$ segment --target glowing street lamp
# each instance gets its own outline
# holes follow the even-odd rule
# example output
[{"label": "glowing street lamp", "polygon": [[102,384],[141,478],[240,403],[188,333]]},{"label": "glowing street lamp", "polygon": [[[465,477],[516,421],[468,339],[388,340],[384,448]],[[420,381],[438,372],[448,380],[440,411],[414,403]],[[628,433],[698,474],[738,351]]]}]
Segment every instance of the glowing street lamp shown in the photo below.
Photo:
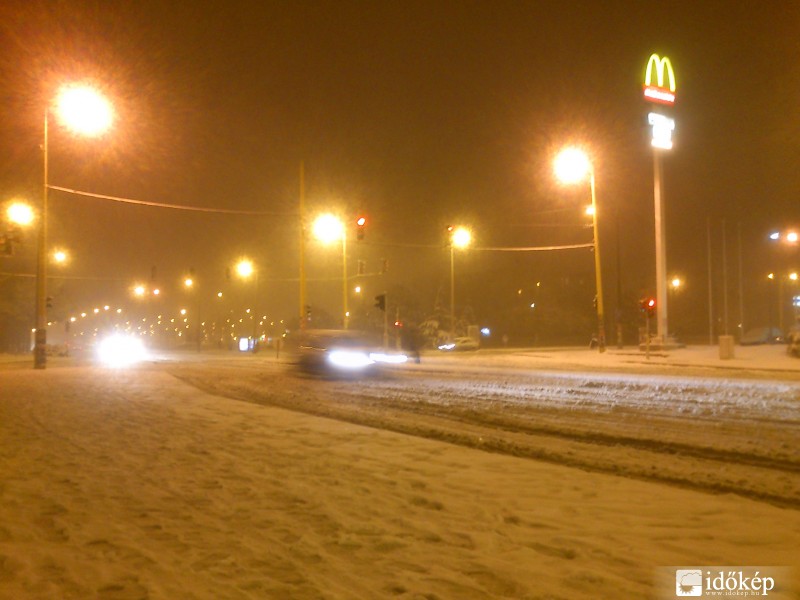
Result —
[{"label": "glowing street lamp", "polygon": [[312,229],[315,238],[325,244],[336,242],[341,239],[342,247],[343,298],[343,328],[348,330],[349,322],[347,272],[346,228],[343,222],[338,218],[330,214],[323,214],[314,221]]},{"label": "glowing street lamp", "polygon": [[20,202],[14,202],[9,205],[6,212],[8,220],[12,223],[24,227],[30,225],[34,219],[34,213],[32,208],[27,204]]},{"label": "glowing street lamp", "polygon": [[[113,119],[113,111],[109,103],[96,91],[86,86],[72,85],[61,88],[56,100],[56,117],[66,128],[75,133],[92,137],[97,137],[109,128]],[[48,189],[49,185],[48,138],[49,116],[51,107],[48,103],[44,110],[43,145],[43,195],[38,239],[36,281],[36,321],[34,355],[34,369],[46,369],[47,311],[47,280]]]},{"label": "glowing street lamp", "polygon": [[596,304],[598,327],[598,349],[601,353],[605,351],[605,341],[604,310],[602,284],[599,238],[595,184],[595,176],[593,166],[586,153],[578,148],[566,148],[557,155],[554,166],[557,178],[563,183],[570,184],[580,183],[588,178],[590,186],[591,200],[591,213],[593,224],[593,237],[596,283]]},{"label": "glowing street lamp", "polygon": [[238,276],[246,279],[253,275],[255,270],[252,261],[245,259],[243,259],[236,264],[236,272]]},{"label": "glowing street lamp", "polygon": [[[254,306],[258,306],[259,286],[259,271],[255,267],[252,261],[246,258],[241,260],[236,264],[235,268],[237,275],[246,280],[254,276],[255,292]],[[254,344],[257,336],[257,320],[255,317],[256,312],[254,309],[252,318],[253,322],[252,335]],[[250,314],[251,310],[247,309],[246,313]]]},{"label": "glowing street lamp", "polygon": [[53,261],[58,264],[63,264],[67,262],[68,258],[68,254],[63,250],[55,250],[52,255]]},{"label": "glowing street lamp", "polygon": [[454,248],[463,249],[469,246],[472,240],[472,235],[469,229],[460,226],[456,227],[451,226],[447,229],[450,233],[449,245],[450,253],[450,327],[451,325],[450,336],[452,342],[456,338],[455,324],[455,292],[454,263]]}]

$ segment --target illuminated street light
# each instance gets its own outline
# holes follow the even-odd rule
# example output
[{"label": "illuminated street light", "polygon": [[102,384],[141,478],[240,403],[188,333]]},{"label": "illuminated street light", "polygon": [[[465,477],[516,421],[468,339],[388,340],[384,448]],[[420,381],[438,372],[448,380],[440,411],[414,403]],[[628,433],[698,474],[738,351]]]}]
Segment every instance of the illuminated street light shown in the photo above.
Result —
[{"label": "illuminated street light", "polygon": [[60,264],[64,264],[68,260],[68,256],[66,252],[62,250],[55,250],[52,255],[54,262]]},{"label": "illuminated street light", "polygon": [[[258,307],[259,289],[259,271],[255,266],[253,262],[248,259],[243,258],[236,264],[235,268],[237,275],[243,279],[248,279],[254,276],[254,307]],[[252,337],[254,341],[257,339],[257,319],[253,318]],[[249,315],[252,309],[247,309],[246,311]],[[217,297],[222,297],[222,293],[220,292]],[[256,314],[255,309],[252,313]]]},{"label": "illuminated street light", "polygon": [[113,111],[109,102],[95,90],[83,85],[70,85],[61,89],[56,100],[58,115],[66,127],[73,132],[89,137],[96,137],[109,129],[113,120]]},{"label": "illuminated street light", "polygon": [[253,275],[254,271],[255,271],[253,263],[247,259],[243,259],[236,264],[236,272],[238,276],[246,279]]},{"label": "illuminated street light", "polygon": [[346,229],[343,222],[338,218],[330,214],[323,214],[315,220],[312,228],[313,236],[324,244],[336,242],[341,239],[342,247],[343,296],[343,328],[348,330],[349,324],[348,295],[347,274],[347,258]]},{"label": "illuminated street light", "polygon": [[194,284],[194,280],[190,277],[188,277],[184,279],[184,286],[187,288],[191,288]]},{"label": "illuminated street light", "polygon": [[468,246],[471,242],[472,237],[471,232],[467,229],[463,227],[459,227],[454,229],[452,233],[451,240],[452,245],[458,248],[464,248]]},{"label": "illuminated street light", "polygon": [[678,277],[674,277],[671,281],[670,284],[672,288],[676,290],[682,286],[683,284],[682,280]]},{"label": "illuminated street light", "polygon": [[143,297],[145,294],[146,290],[144,286],[142,285],[136,285],[133,290],[134,295],[137,297]]},{"label": "illuminated street light", "polygon": [[593,224],[593,239],[596,281],[596,303],[598,327],[598,349],[600,353],[605,352],[605,337],[604,314],[599,237],[595,182],[595,176],[593,166],[586,153],[578,148],[566,148],[556,157],[555,164],[556,175],[561,182],[569,184],[574,184],[584,181],[588,178],[590,186],[591,200],[591,213]]},{"label": "illuminated street light", "polygon": [[8,220],[12,223],[23,227],[31,224],[34,219],[34,213],[32,208],[27,204],[20,202],[14,202],[9,205],[6,212]]},{"label": "illuminated street light", "polygon": [[342,221],[333,215],[329,214],[324,214],[317,218],[314,223],[312,229],[314,237],[325,244],[334,242],[344,237],[345,233],[344,225]]},{"label": "illuminated street light", "polygon": [[450,233],[449,245],[450,253],[450,341],[454,341],[456,336],[455,319],[455,288],[454,265],[454,248],[464,249],[471,243],[472,237],[471,231],[464,227],[454,227],[452,226],[447,229]]},{"label": "illuminated street light", "polygon": [[[86,86],[71,85],[64,87],[60,90],[56,99],[56,115],[63,126],[76,133],[94,137],[99,135],[109,128],[113,119],[113,112],[110,105],[100,94]],[[43,192],[37,251],[36,290],[36,320],[34,354],[34,369],[46,369],[47,319],[47,273],[48,195],[49,183],[48,136],[50,105],[48,104],[44,111],[43,142]]]}]

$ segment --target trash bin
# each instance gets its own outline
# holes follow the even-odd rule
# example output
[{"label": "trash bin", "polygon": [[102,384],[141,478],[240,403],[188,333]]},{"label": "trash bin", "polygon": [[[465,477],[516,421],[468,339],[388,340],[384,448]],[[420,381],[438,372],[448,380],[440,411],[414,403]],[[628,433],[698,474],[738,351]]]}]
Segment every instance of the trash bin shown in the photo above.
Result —
[{"label": "trash bin", "polygon": [[723,360],[732,359],[734,358],[734,336],[730,335],[720,335],[719,338],[719,358]]}]

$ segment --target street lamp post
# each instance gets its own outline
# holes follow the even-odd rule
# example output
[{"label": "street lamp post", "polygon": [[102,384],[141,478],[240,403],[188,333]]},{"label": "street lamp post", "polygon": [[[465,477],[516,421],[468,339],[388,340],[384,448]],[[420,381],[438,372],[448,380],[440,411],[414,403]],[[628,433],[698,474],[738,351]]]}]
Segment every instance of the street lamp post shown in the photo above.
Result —
[{"label": "street lamp post", "polygon": [[[50,107],[46,106],[44,113],[43,138],[43,191],[37,250],[36,289],[36,321],[34,352],[34,369],[46,369],[47,317],[47,260],[49,165],[48,149],[49,119]],[[110,126],[112,118],[111,108],[107,101],[95,91],[90,88],[82,86],[68,86],[61,90],[57,99],[58,114],[67,127],[76,132],[88,136],[98,136]]]},{"label": "street lamp post", "polygon": [[259,311],[259,305],[258,301],[259,295],[259,271],[249,259],[243,259],[236,264],[236,271],[239,276],[244,279],[249,279],[252,275],[254,278],[254,292],[255,292],[252,311],[253,324],[252,331],[253,342],[255,345],[257,338],[257,327]]},{"label": "street lamp post", "polygon": [[341,220],[330,214],[324,214],[317,218],[313,226],[313,232],[315,237],[323,243],[330,243],[341,239],[342,255],[342,283],[343,305],[343,328],[348,330],[349,324],[348,291],[347,258],[346,227]]},{"label": "street lamp post", "polygon": [[576,183],[585,179],[587,175],[590,183],[591,201],[591,210],[593,225],[593,238],[596,284],[596,308],[598,328],[598,352],[604,353],[606,348],[605,338],[604,311],[598,221],[598,214],[596,198],[595,176],[593,166],[587,155],[582,150],[575,148],[567,148],[557,156],[555,165],[556,175],[563,183]]},{"label": "street lamp post", "polygon": [[469,230],[463,227],[451,228],[450,229],[451,234],[449,247],[450,251],[450,341],[454,341],[456,336],[455,317],[455,287],[454,264],[454,248],[465,248],[471,243],[471,234]]}]

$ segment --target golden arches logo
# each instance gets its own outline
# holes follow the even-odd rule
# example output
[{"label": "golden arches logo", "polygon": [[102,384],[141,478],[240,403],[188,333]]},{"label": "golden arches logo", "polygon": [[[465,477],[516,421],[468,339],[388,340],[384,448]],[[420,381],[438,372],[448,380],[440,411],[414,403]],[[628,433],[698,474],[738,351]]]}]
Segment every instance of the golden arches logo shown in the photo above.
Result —
[{"label": "golden arches logo", "polygon": [[[644,92],[645,99],[651,101],[666,104],[673,104],[675,100],[676,83],[674,71],[671,61],[668,57],[661,57],[655,53],[650,56],[648,61],[645,73]],[[653,74],[655,70],[656,85],[653,84]]]}]

